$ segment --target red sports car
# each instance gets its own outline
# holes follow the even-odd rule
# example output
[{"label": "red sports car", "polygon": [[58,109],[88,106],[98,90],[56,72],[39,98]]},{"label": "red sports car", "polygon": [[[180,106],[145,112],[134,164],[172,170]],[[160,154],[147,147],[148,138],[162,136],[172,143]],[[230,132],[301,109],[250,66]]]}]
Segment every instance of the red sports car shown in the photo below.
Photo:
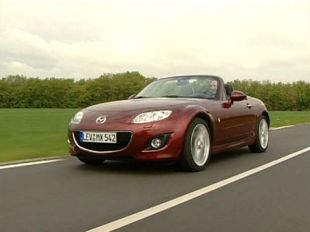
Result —
[{"label": "red sports car", "polygon": [[256,152],[263,152],[268,148],[269,115],[264,103],[239,91],[233,91],[232,86],[225,85],[221,77],[205,75],[189,75],[164,78],[154,81],[136,95],[127,100],[104,103],[88,107],[77,113],[70,122],[69,129],[70,152],[86,164],[94,164],[99,163],[106,159],[112,159],[126,157],[132,157],[140,161],[174,160],[179,162],[183,168],[192,171],[199,171],[206,167],[210,154],[216,153],[235,148],[249,146],[250,150]]}]

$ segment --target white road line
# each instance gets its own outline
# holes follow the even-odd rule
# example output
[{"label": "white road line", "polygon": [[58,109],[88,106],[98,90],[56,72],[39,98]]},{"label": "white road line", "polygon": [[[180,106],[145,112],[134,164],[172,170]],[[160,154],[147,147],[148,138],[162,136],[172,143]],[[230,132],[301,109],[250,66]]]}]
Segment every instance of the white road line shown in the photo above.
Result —
[{"label": "white road line", "polygon": [[6,169],[20,167],[35,165],[37,165],[49,163],[56,162],[64,160],[65,159],[53,159],[51,160],[46,160],[30,162],[14,164],[0,166],[0,170],[2,169]]},{"label": "white road line", "polygon": [[270,128],[270,130],[277,130],[287,128],[293,127],[295,125],[289,125],[285,126],[279,127]]},{"label": "white road line", "polygon": [[[60,161],[65,160],[63,159],[54,159],[50,160],[36,161],[21,163],[16,164],[2,165],[0,163],[0,170],[3,169],[5,169],[19,167],[27,166],[36,165],[48,163]],[[271,130],[276,130],[292,127],[295,125],[289,125],[287,126],[272,128],[269,129]]]},{"label": "white road line", "polygon": [[191,200],[232,183],[264,170],[278,164],[295,157],[307,152],[310,151],[310,147],[306,148],[290,154],[278,159],[265,164],[244,172],[210,185],[189,193],[181,196],[174,199],[144,210],[125,217],[111,222],[107,224],[101,226],[90,230],[87,232],[101,232],[112,231],[120,228],[143,219],[151,216]]}]

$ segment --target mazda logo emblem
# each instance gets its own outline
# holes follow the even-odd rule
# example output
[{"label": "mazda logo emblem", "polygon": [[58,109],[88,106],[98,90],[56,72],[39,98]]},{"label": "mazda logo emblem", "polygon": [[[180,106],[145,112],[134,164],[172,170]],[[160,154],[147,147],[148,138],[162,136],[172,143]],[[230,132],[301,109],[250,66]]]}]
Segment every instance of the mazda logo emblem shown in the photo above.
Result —
[{"label": "mazda logo emblem", "polygon": [[99,116],[96,120],[97,125],[98,124],[102,124],[106,122],[107,118],[105,115],[101,115],[103,116]]}]

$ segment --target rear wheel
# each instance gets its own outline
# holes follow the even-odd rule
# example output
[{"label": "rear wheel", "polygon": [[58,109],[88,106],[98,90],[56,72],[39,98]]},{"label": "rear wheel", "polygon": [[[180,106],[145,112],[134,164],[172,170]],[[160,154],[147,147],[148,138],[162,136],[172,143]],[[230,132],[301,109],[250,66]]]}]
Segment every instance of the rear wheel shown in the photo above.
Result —
[{"label": "rear wheel", "polygon": [[267,120],[265,116],[262,116],[260,119],[258,126],[257,125],[256,139],[254,143],[255,144],[250,145],[249,148],[252,152],[264,152],[267,150],[269,141],[269,128]]},{"label": "rear wheel", "polygon": [[185,144],[183,152],[181,158],[181,165],[185,170],[192,171],[199,171],[205,168],[210,154],[211,142],[209,128],[207,124],[203,119],[199,118],[195,118],[190,125],[185,139]]},{"label": "rear wheel", "polygon": [[104,160],[100,159],[92,159],[81,157],[77,157],[80,161],[88,165],[98,165],[102,164]]}]

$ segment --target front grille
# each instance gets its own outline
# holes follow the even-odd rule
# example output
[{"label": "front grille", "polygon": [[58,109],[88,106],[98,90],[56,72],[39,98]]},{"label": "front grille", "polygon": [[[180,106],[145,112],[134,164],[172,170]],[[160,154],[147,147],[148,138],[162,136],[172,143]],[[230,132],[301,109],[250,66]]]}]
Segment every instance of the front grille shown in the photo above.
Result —
[{"label": "front grille", "polygon": [[100,143],[91,143],[87,142],[85,143],[81,141],[80,140],[80,131],[75,131],[74,134],[75,140],[78,144],[81,147],[88,150],[102,152],[115,151],[124,149],[128,146],[132,136],[132,132],[117,132],[117,142],[116,144]]}]

